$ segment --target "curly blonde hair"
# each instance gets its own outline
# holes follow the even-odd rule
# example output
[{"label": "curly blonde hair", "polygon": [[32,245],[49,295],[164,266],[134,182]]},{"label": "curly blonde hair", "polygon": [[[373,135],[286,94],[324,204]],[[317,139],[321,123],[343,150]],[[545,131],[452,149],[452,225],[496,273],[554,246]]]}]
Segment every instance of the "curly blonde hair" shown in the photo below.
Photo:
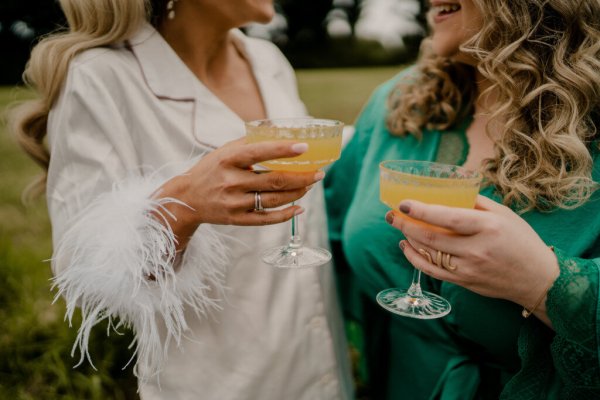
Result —
[{"label": "curly blonde hair", "polygon": [[66,78],[70,61],[78,54],[90,48],[106,46],[121,42],[127,39],[146,21],[158,23],[166,8],[166,0],[60,0],[60,4],[67,19],[68,29],[59,31],[45,37],[34,47],[23,75],[23,81],[37,92],[37,98],[13,106],[9,114],[11,130],[15,135],[19,144],[31,158],[43,168],[44,172],[26,191],[30,195],[40,194],[45,189],[46,175],[50,160],[50,154],[45,144],[49,111],[58,97]]},{"label": "curly blonde hair", "polygon": [[[575,208],[587,201],[599,185],[592,180],[593,152],[597,151],[598,129],[600,121],[600,2],[596,0],[473,0],[483,16],[483,28],[460,48],[477,60],[478,71],[493,84],[488,90],[498,92],[499,105],[491,114],[490,121],[501,121],[500,140],[495,141],[494,158],[484,161],[483,171],[489,184],[495,185],[504,197],[504,203],[524,212],[532,209]],[[431,39],[423,41],[418,67],[419,74],[409,82],[400,83],[390,96],[389,103],[388,127],[394,135],[421,135],[424,130],[445,130],[457,123],[473,110],[478,94],[475,84],[475,68],[435,55],[431,49]]]}]

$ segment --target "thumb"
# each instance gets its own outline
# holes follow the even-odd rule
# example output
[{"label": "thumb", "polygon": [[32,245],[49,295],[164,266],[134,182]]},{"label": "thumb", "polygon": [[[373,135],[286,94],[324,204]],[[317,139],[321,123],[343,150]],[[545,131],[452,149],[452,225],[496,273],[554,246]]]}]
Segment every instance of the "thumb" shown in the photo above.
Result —
[{"label": "thumb", "polygon": [[501,211],[506,208],[505,206],[485,196],[479,195],[478,195],[476,200],[475,209],[487,211]]}]

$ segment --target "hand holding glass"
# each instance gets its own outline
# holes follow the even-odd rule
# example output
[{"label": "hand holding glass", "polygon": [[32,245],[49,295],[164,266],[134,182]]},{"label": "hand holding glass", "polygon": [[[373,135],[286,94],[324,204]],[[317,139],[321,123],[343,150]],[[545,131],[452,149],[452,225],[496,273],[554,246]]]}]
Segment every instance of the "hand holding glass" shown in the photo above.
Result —
[{"label": "hand holding glass", "polygon": [[[475,204],[481,181],[481,175],[458,166],[448,165],[424,161],[405,160],[401,161],[385,161],[380,164],[380,200],[392,209],[395,218],[412,219],[399,211],[398,206],[404,199],[414,199],[425,203],[443,205],[452,207],[473,208]],[[451,311],[451,306],[448,301],[439,295],[421,290],[420,281],[421,271],[415,268],[413,274],[413,280],[409,289],[387,289],[377,294],[377,302],[385,309],[399,315],[422,319],[431,319],[443,317]],[[420,221],[415,221],[434,229],[443,229],[430,226]]]},{"label": "hand holding glass", "polygon": [[[341,150],[343,123],[333,120],[309,118],[284,118],[253,121],[246,123],[246,133],[248,142],[253,143],[265,141],[282,140],[303,142],[308,144],[308,151],[296,157],[279,159],[261,162],[261,166],[270,170],[301,172],[315,172],[339,158]],[[282,268],[292,268],[309,267],[323,265],[331,259],[331,255],[326,249],[303,246],[296,215],[292,220],[292,229],[290,241],[285,245],[268,249],[263,253],[262,258],[265,263]]]}]

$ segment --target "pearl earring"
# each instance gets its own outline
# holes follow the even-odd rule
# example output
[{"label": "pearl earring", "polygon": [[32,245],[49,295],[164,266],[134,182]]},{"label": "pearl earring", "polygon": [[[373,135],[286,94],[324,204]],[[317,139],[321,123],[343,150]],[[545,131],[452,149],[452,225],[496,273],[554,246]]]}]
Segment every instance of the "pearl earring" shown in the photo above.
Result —
[{"label": "pearl earring", "polygon": [[167,2],[167,6],[166,6],[168,14],[168,19],[172,20],[175,16],[175,12],[174,8],[175,4],[178,0],[170,0]]}]

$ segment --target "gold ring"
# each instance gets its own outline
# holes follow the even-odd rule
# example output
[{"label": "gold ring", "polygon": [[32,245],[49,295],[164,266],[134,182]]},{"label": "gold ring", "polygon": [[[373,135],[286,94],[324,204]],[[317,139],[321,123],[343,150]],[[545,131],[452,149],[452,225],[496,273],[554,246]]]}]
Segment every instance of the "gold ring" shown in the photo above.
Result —
[{"label": "gold ring", "polygon": [[432,263],[432,258],[429,252],[422,248],[419,248],[418,250],[419,254],[420,254],[426,258],[429,263]]},{"label": "gold ring", "polygon": [[443,253],[442,262],[442,267],[450,271],[455,271],[457,268],[457,266],[452,264],[451,261],[451,259],[452,255],[448,253]]},{"label": "gold ring", "polygon": [[436,260],[435,265],[436,265],[441,268],[443,268],[442,260],[443,256],[444,253],[439,250],[437,250],[436,256]]}]

